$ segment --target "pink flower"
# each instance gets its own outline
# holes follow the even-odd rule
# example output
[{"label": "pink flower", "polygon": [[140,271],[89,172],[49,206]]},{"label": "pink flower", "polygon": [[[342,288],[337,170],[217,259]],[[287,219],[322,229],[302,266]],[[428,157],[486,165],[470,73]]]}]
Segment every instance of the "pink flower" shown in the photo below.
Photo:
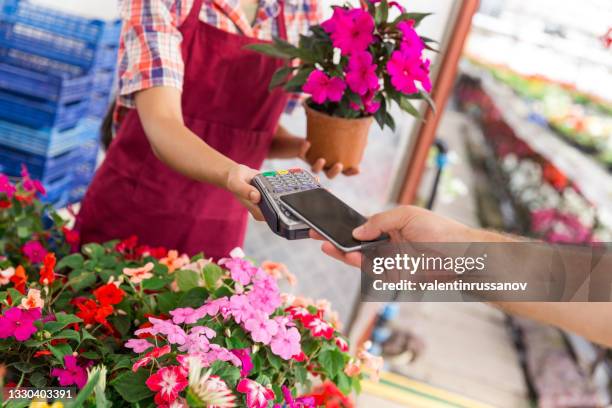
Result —
[{"label": "pink flower", "polygon": [[147,350],[152,347],[154,345],[147,340],[145,339],[129,339],[124,345],[124,347],[132,349],[135,353],[141,353]]},{"label": "pink flower", "polygon": [[244,286],[248,285],[251,281],[252,276],[256,273],[257,269],[252,263],[244,258],[244,252],[239,248],[235,248],[230,254],[230,258],[224,258],[219,260],[218,264],[226,267],[230,272],[232,279]]},{"label": "pink flower", "polygon": [[63,387],[75,384],[80,389],[84,387],[87,382],[88,377],[86,369],[77,364],[77,358],[72,355],[64,355],[64,369],[55,368],[51,371],[51,375],[59,379],[59,384]]},{"label": "pink flower", "polygon": [[22,252],[31,263],[39,263],[43,261],[48,251],[43,247],[41,243],[35,240],[31,240],[24,244],[22,248]]},{"label": "pink flower", "polygon": [[335,342],[335,343],[340,350],[340,351],[344,352],[348,352],[349,348],[348,343],[344,338],[340,337],[336,337]]},{"label": "pink flower", "polygon": [[375,91],[379,89],[379,80],[376,72],[377,66],[373,62],[372,55],[366,51],[361,51],[353,54],[349,59],[347,70],[346,79],[349,88],[354,92],[360,95],[364,95],[369,91]]},{"label": "pink flower", "polygon": [[[363,110],[368,114],[373,114],[377,112],[380,108],[381,102],[374,99],[376,92],[370,90],[365,93],[361,98],[361,99],[363,105]],[[349,106],[356,111],[361,111],[362,107],[358,105],[351,101]]]},{"label": "pink flower", "polygon": [[242,379],[238,384],[237,391],[246,395],[247,408],[264,408],[268,407],[268,401],[273,401],[275,396],[273,391],[254,381],[249,379]]},{"label": "pink flower", "polygon": [[0,193],[4,193],[9,197],[7,198],[12,198],[16,191],[16,190],[15,186],[11,183],[9,179],[5,174],[1,173],[0,174]]},{"label": "pink flower", "polygon": [[221,313],[223,318],[225,318],[229,315],[231,311],[230,309],[230,305],[229,301],[227,297],[224,297],[213,300],[209,300],[202,306],[197,309],[209,316],[215,316],[219,313]]},{"label": "pink flower", "polygon": [[188,324],[193,324],[206,315],[205,311],[201,309],[194,309],[189,307],[187,308],[181,308],[175,309],[169,312],[173,319],[172,319],[175,324],[179,324],[183,323]]},{"label": "pink flower", "polygon": [[253,341],[262,343],[268,345],[273,337],[278,331],[278,324],[274,320],[270,320],[267,315],[261,312],[255,314],[248,320],[246,322],[244,326],[247,331],[250,332]]},{"label": "pink flower", "polygon": [[28,310],[33,309],[40,309],[44,306],[44,302],[41,297],[41,292],[37,289],[29,289],[26,297],[22,298],[19,308]]},{"label": "pink flower", "polygon": [[241,363],[241,376],[244,377],[248,376],[250,372],[254,366],[251,359],[250,354],[250,348],[245,348],[243,349],[235,349],[231,351],[236,357],[240,359]]},{"label": "pink flower", "polygon": [[237,323],[245,322],[253,316],[254,310],[246,295],[233,295],[230,299],[230,307],[231,313]]},{"label": "pink flower", "polygon": [[14,336],[17,341],[26,341],[38,330],[33,323],[41,318],[41,309],[38,308],[26,310],[15,307],[6,310],[2,316],[0,316],[0,339],[5,339]]},{"label": "pink flower", "polygon": [[341,100],[347,85],[340,77],[334,77],[330,78],[327,74],[319,70],[313,70],[308,77],[306,82],[303,87],[303,91],[311,95],[314,102],[318,104],[322,104],[328,100],[333,102],[337,102]]},{"label": "pink flower", "polygon": [[289,360],[294,356],[300,354],[301,350],[300,342],[301,338],[299,331],[295,327],[285,328],[280,326],[278,333],[273,338],[270,345],[272,352],[285,360]]},{"label": "pink flower", "polygon": [[333,337],[334,331],[333,327],[325,321],[318,317],[314,316],[309,318],[303,322],[306,327],[309,328],[313,337],[323,337],[329,340]]},{"label": "pink flower", "polygon": [[407,21],[403,21],[398,24],[397,27],[402,33],[402,41],[400,45],[400,48],[403,53],[410,55],[416,59],[420,59],[424,48],[424,44],[414,28],[414,20],[409,20]]},{"label": "pink flower", "polygon": [[419,92],[415,82],[420,82],[423,87],[427,92],[431,91],[431,83],[429,77],[429,71],[430,61],[426,59],[422,60],[402,51],[394,51],[387,65],[387,69],[391,78],[392,85],[399,91],[406,94],[413,94]]},{"label": "pink flower", "polygon": [[46,191],[44,187],[40,181],[31,179],[31,178],[26,166],[22,164],[21,172],[23,187],[26,191],[31,192],[37,192],[42,195],[46,195]]},{"label": "pink flower", "polygon": [[8,268],[3,270],[0,269],[0,286],[9,284],[11,279],[15,274],[15,268],[11,267]]},{"label": "pink flower", "polygon": [[375,27],[374,20],[370,14],[366,11],[358,8],[354,9],[345,9],[340,7],[336,7],[331,18],[321,24],[324,30],[329,33],[334,46],[340,49],[343,55],[349,55],[357,52],[366,50],[374,40],[373,32]]},{"label": "pink flower", "polygon": [[147,379],[146,384],[151,391],[156,392],[154,399],[156,404],[168,404],[173,402],[178,398],[178,394],[188,386],[188,382],[186,377],[181,368],[177,366],[168,366],[161,369]]},{"label": "pink flower", "polygon": [[192,328],[187,336],[185,343],[179,347],[179,351],[191,353],[207,352],[210,348],[209,338],[210,340],[216,336],[216,332],[208,327],[202,326],[197,326]]},{"label": "pink flower", "polygon": [[[161,334],[165,335],[167,339],[170,344],[176,344],[181,345],[185,343],[187,338],[187,335],[184,330],[180,327],[174,324],[169,320],[163,320],[151,317],[150,316],[149,321],[154,325],[149,328],[151,334]],[[138,335],[139,330],[135,333]]]},{"label": "pink flower", "polygon": [[154,269],[154,265],[152,262],[148,262],[147,264],[142,267],[134,268],[124,268],[123,273],[129,277],[130,277],[129,281],[135,284],[138,284],[145,280],[149,279],[153,277],[153,273],[150,272]]}]

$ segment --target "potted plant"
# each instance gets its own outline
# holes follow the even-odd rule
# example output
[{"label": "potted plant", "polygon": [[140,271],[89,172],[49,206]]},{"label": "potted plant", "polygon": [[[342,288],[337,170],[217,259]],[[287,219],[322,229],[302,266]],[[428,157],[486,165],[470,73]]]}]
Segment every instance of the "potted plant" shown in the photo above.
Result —
[{"label": "potted plant", "polygon": [[429,94],[431,90],[430,74],[430,60],[424,56],[424,50],[433,50],[430,45],[433,40],[418,35],[416,29],[428,13],[408,13],[395,1],[382,0],[366,2],[361,9],[348,6],[335,7],[331,18],[312,28],[309,35],[301,35],[298,47],[275,37],[274,42],[250,45],[248,49],[286,60],[286,65],[276,72],[270,83],[271,88],[282,86],[289,92],[302,92],[311,96],[304,102],[307,118],[307,138],[311,145],[306,158],[312,163],[322,156],[328,164],[342,163],[345,170],[356,169],[362,158],[371,124],[375,119],[381,128],[388,126],[394,130],[395,122],[389,111],[391,102],[397,103],[403,111],[418,117],[419,113],[411,101],[422,99],[434,106]]},{"label": "potted plant", "polygon": [[292,281],[292,276],[282,265],[268,262],[258,266],[237,249],[216,264],[200,255],[191,258],[171,250],[140,245],[135,237],[101,244],[93,243],[78,247],[78,234],[67,228],[63,219],[36,197],[45,191],[39,182],[32,180],[24,169],[24,179],[16,185],[0,172],[0,385],[8,395],[18,395],[21,388],[65,387],[52,398],[70,398],[71,406],[103,408],[113,406],[162,407],[203,407],[207,406],[260,408],[273,406],[314,407],[314,397],[302,395],[309,391],[312,382],[329,381],[345,395],[359,389],[362,369],[381,368],[371,366],[372,357],[362,353],[356,358],[348,354],[348,343],[338,329],[337,320],[326,301],[317,302],[281,293],[277,281],[282,278]]}]

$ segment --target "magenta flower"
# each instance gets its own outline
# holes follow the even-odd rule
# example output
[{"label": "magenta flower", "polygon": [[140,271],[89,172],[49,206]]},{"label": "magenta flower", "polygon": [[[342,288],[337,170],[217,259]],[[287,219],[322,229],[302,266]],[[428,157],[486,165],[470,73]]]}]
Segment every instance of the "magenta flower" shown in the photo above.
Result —
[{"label": "magenta flower", "polygon": [[262,343],[268,345],[274,335],[276,335],[278,331],[278,325],[275,321],[270,319],[264,313],[261,312],[254,314],[252,318],[246,321],[244,327],[251,335],[253,341]]},{"label": "magenta flower", "polygon": [[349,59],[346,77],[346,81],[350,89],[354,92],[360,95],[364,95],[369,91],[375,91],[379,89],[379,80],[376,72],[377,66],[373,62],[373,57],[369,52],[365,51],[354,53]]},{"label": "magenta flower", "polygon": [[300,354],[301,350],[300,342],[301,338],[299,331],[295,327],[285,328],[280,326],[278,333],[273,338],[270,345],[272,352],[285,360],[289,360],[294,356]]},{"label": "magenta flower", "polygon": [[250,372],[254,366],[252,360],[250,356],[250,348],[245,348],[243,349],[235,349],[230,351],[241,361],[241,376],[244,377],[248,376]]},{"label": "magenta flower", "polygon": [[64,387],[75,384],[80,389],[84,387],[87,382],[88,377],[86,369],[77,364],[77,358],[72,355],[66,355],[64,358],[64,369],[55,368],[51,371],[51,375],[59,379],[59,384]]},{"label": "magenta flower", "polygon": [[12,198],[16,191],[16,189],[14,185],[10,182],[9,177],[2,173],[0,173],[0,193],[4,193],[9,197],[7,198]]},{"label": "magenta flower", "polygon": [[374,40],[373,34],[375,26],[374,20],[370,14],[366,11],[358,8],[348,10],[340,7],[336,7],[331,18],[321,24],[322,28],[329,33],[334,46],[341,50],[342,55],[350,55],[354,53],[366,50]]},{"label": "magenta flower", "polygon": [[27,341],[38,329],[34,326],[35,321],[41,319],[41,308],[36,308],[27,310],[14,307],[6,310],[2,316],[0,316],[0,339],[5,339],[14,336],[17,341]]},{"label": "magenta flower", "polygon": [[420,82],[423,87],[427,92],[431,91],[431,83],[429,77],[429,69],[430,61],[416,58],[408,53],[404,53],[401,51],[395,51],[387,64],[387,69],[391,78],[392,85],[399,91],[406,94],[413,94],[419,91],[415,82]]},{"label": "magenta flower", "polygon": [[154,345],[145,339],[129,339],[124,345],[124,347],[132,349],[135,353],[141,353],[147,350],[152,347]]},{"label": "magenta flower", "polygon": [[31,192],[37,192],[42,195],[46,195],[46,191],[44,187],[40,181],[34,180],[31,178],[26,166],[22,164],[21,172],[23,187],[26,191]]},{"label": "magenta flower", "polygon": [[41,243],[35,240],[31,240],[24,244],[22,248],[22,252],[31,263],[38,263],[42,262],[47,254],[46,250]]},{"label": "magenta flower", "polygon": [[281,387],[287,408],[316,408],[316,403],[314,397],[305,397],[293,398],[291,391],[287,386],[284,385]]},{"label": "magenta flower", "polygon": [[246,395],[247,408],[264,408],[268,407],[268,401],[273,401],[275,396],[272,390],[252,380],[244,378],[238,384],[237,391]]},{"label": "magenta flower", "polygon": [[327,101],[336,102],[341,100],[347,85],[340,77],[331,77],[319,70],[314,70],[308,77],[306,82],[303,87],[303,91],[311,95],[314,102],[318,104],[321,104]]},{"label": "magenta flower", "polygon": [[407,21],[403,21],[398,24],[397,27],[402,33],[402,41],[400,45],[400,50],[404,53],[412,56],[420,60],[423,51],[425,47],[423,42],[419,36],[414,28],[414,20],[409,20]]}]

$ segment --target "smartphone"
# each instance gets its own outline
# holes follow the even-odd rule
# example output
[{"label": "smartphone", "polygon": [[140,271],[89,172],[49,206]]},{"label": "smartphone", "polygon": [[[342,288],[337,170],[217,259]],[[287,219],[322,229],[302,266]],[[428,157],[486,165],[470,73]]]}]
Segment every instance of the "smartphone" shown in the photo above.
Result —
[{"label": "smartphone", "polygon": [[355,240],[352,235],[352,231],[366,222],[366,218],[350,207],[327,190],[320,188],[290,194],[284,195],[280,197],[281,202],[289,211],[331,242],[336,247],[345,252],[349,252],[361,250],[366,246],[385,241],[390,238],[385,234],[376,240],[364,242]]}]

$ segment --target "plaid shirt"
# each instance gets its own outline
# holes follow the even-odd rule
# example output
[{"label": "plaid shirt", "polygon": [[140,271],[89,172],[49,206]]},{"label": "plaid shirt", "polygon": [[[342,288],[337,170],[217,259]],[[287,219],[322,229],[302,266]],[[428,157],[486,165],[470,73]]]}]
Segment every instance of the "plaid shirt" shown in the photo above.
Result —
[{"label": "plaid shirt", "polygon": [[[161,86],[176,87],[182,91],[184,68],[181,52],[182,37],[179,28],[191,11],[195,0],[120,0],[121,15],[124,21],[119,54],[119,87],[118,106],[126,108],[135,108],[134,93],[141,90]],[[261,39],[270,39],[278,34],[277,16],[280,10],[278,0],[259,0],[259,8],[253,25],[249,24],[240,7],[240,0],[205,0],[199,15],[200,20],[223,30]],[[316,0],[285,0],[285,17],[289,41],[296,44],[300,34],[307,33],[310,26],[318,24],[320,20],[320,11]],[[300,97],[292,95],[286,111],[292,111]]]}]

